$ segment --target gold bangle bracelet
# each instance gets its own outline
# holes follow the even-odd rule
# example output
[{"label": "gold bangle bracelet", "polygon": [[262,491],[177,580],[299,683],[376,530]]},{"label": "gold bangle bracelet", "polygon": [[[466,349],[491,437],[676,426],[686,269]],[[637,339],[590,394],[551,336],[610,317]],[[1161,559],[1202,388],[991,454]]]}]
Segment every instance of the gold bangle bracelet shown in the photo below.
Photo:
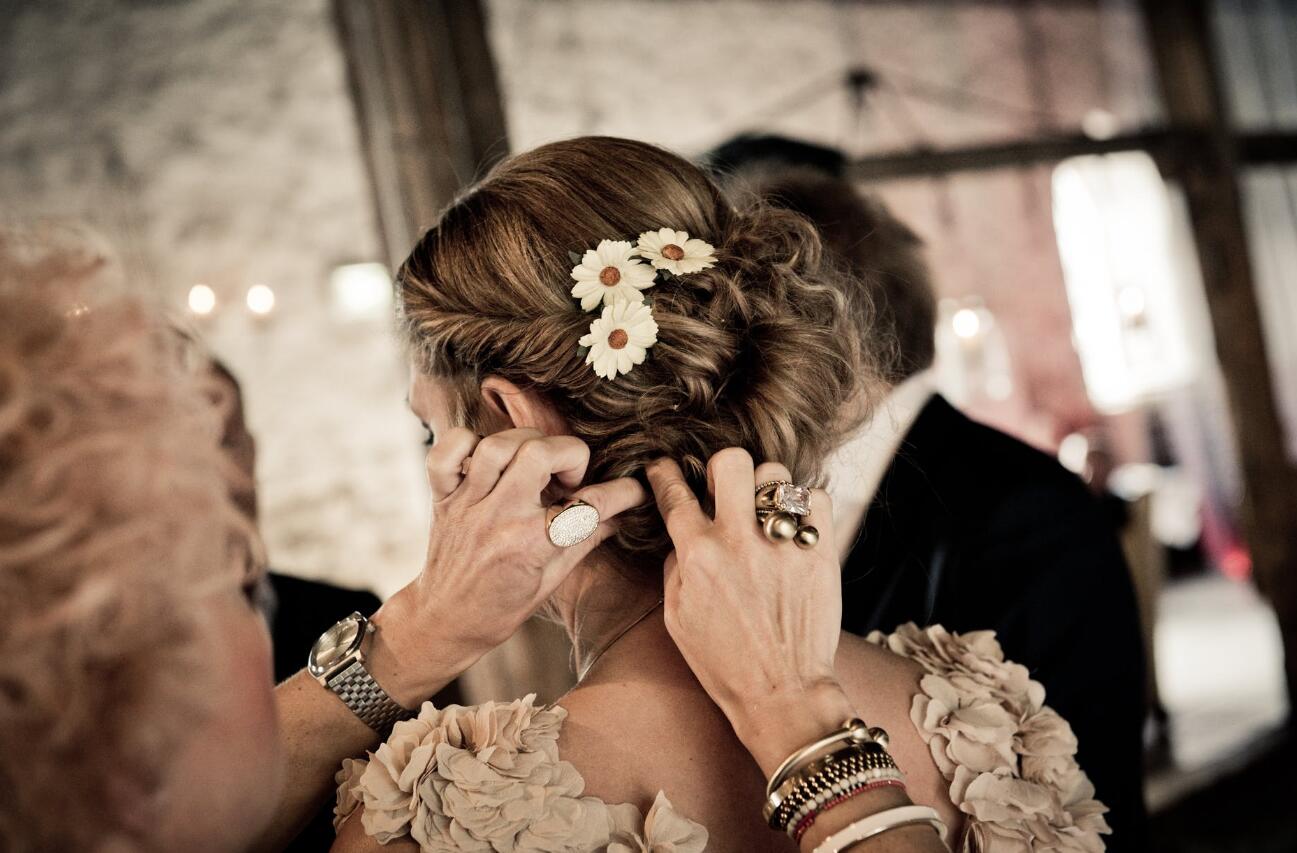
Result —
[{"label": "gold bangle bracelet", "polygon": [[841,728],[818,740],[793,752],[778,767],[768,782],[766,792],[768,797],[774,793],[798,764],[813,760],[840,743],[863,742],[879,742],[886,748],[887,734],[882,728],[871,728],[860,718],[851,718],[846,721]]}]

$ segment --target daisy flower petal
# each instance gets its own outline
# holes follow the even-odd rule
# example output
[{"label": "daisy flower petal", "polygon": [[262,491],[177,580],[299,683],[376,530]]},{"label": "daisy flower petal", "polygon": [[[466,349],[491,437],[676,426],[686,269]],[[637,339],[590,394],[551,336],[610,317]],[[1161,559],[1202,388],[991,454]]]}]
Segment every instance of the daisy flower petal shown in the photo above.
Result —
[{"label": "daisy flower petal", "polygon": [[589,333],[580,339],[580,345],[591,347],[585,360],[601,378],[612,379],[618,375],[628,373],[635,365],[643,363],[648,349],[657,342],[658,327],[649,306],[640,302],[618,302],[605,306],[600,317],[591,322]]},{"label": "daisy flower petal", "polygon": [[601,303],[606,306],[619,302],[643,303],[644,297],[641,291],[655,284],[655,270],[633,256],[635,250],[628,241],[602,240],[596,248],[584,252],[581,263],[571,269],[571,277],[576,283],[571,290],[571,295],[580,300],[582,309],[588,311],[596,310]]},{"label": "daisy flower petal", "polygon": [[690,238],[687,232],[662,227],[656,231],[646,231],[639,236],[635,252],[640,256],[648,260],[653,268],[666,270],[676,275],[691,274],[715,265],[715,250],[713,246],[698,238]]}]

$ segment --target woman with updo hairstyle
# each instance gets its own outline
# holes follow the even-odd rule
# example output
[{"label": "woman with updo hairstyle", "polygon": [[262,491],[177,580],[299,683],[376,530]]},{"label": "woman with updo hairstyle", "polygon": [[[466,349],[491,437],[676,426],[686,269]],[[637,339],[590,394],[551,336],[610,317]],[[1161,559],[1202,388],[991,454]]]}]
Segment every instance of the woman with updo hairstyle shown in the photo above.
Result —
[{"label": "woman with updo hairstyle", "polygon": [[[398,275],[404,333],[421,373],[445,379],[448,421],[484,433],[501,423],[500,396],[482,392],[483,379],[494,376],[543,397],[566,430],[591,445],[590,476],[596,480],[640,472],[649,460],[668,455],[682,465],[694,486],[705,492],[705,461],[720,448],[742,446],[759,458],[782,460],[798,481],[816,480],[824,457],[864,415],[863,405],[848,413],[847,402],[868,403],[877,387],[854,318],[868,307],[852,304],[837,272],[828,268],[818,238],[807,220],[772,206],[736,211],[701,170],[662,149],[623,139],[589,138],[540,148],[515,158],[452,205],[412,251]],[[593,315],[579,309],[571,295],[573,258],[606,236],[625,241],[660,223],[716,246],[717,265],[647,290],[659,338],[646,362],[611,382],[598,376],[578,353],[577,342],[588,330]],[[616,544],[607,549],[623,567],[657,573],[671,547],[656,510],[648,505],[635,514],[622,514]]]},{"label": "woman with updo hairstyle", "polygon": [[[903,626],[894,636],[837,637],[841,606],[830,498],[818,487],[810,493],[808,517],[819,537],[797,528],[797,544],[771,541],[756,516],[755,487],[776,480],[821,487],[823,461],[868,415],[881,387],[861,289],[825,257],[815,230],[797,214],[760,205],[735,206],[699,168],[663,149],[630,140],[589,136],[543,146],[505,161],[450,206],[413,249],[397,275],[401,328],[412,360],[410,406],[429,430],[429,474],[436,511],[481,498],[496,472],[530,446],[517,435],[576,436],[589,446],[588,481],[647,474],[657,488],[678,466],[679,488],[658,489],[659,504],[620,514],[612,535],[557,587],[547,611],[572,637],[578,683],[551,708],[530,697],[467,708],[425,706],[364,759],[347,760],[338,776],[335,850],[776,851],[814,848],[833,821],[773,833],[761,807],[774,765],[750,749],[705,671],[691,671],[690,649],[677,646],[661,604],[673,594],[679,532],[715,523],[718,554],[732,554],[737,570],[757,548],[783,548],[782,577],[823,608],[807,617],[832,626],[827,670],[785,701],[786,717],[777,726],[793,748],[824,734],[807,723],[807,708],[828,709],[826,719],[862,718],[891,736],[877,741],[904,773],[904,784],[883,772],[866,798],[880,812],[920,805],[934,808],[956,850],[1017,850],[1032,837],[1059,839],[1059,849],[1101,850],[1102,811],[1071,757],[1076,745],[1023,668],[1006,663],[993,637]],[[937,835],[922,821],[860,845],[859,850],[941,850]],[[1027,780],[1014,748],[1049,741],[1050,772]],[[757,617],[738,602],[718,602],[738,627]],[[695,519],[673,511],[697,497]]]}]

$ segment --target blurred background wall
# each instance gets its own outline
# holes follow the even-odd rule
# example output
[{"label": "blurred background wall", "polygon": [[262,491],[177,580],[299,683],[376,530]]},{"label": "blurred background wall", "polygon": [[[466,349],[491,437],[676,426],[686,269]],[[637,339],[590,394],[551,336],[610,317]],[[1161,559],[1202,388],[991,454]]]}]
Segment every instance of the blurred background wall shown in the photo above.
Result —
[{"label": "blurred background wall", "polygon": [[[1151,125],[1158,119],[1158,104],[1136,4],[1128,2],[1035,4],[1030,15],[1014,4],[930,3],[631,2],[491,0],[491,26],[514,150],[578,134],[611,134],[650,140],[695,155],[744,132],[778,133],[841,149],[850,157],[987,144],[1094,125],[1109,133]],[[1050,164],[979,171],[934,178],[898,177],[870,185],[927,240],[941,297],[979,299],[1000,322],[1008,342],[1012,381],[996,397],[977,401],[979,413],[1048,448],[1072,427],[1093,419],[1070,334],[1071,322],[1050,219]]]},{"label": "blurred background wall", "polygon": [[[341,311],[330,280],[338,266],[381,260],[372,192],[365,172],[342,53],[326,0],[296,2],[67,0],[67,2],[0,3],[0,215],[89,221],[112,240],[132,278],[150,288],[184,325],[192,325],[242,381],[250,425],[259,442],[258,474],[263,525],[275,568],[387,592],[416,572],[423,556],[426,509],[417,422],[404,410],[405,372],[384,313]],[[269,286],[275,302],[269,314],[255,315],[244,303],[250,287]],[[192,287],[210,286],[216,304],[206,316],[187,310]]]}]

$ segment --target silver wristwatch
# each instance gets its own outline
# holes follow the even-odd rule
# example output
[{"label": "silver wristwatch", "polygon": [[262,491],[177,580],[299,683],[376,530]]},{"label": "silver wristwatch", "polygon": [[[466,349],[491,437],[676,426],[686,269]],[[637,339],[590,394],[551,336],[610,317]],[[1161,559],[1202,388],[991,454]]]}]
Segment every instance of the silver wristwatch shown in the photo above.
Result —
[{"label": "silver wristwatch", "polygon": [[395,722],[411,717],[414,713],[395,702],[374,679],[364,665],[368,639],[375,630],[374,624],[359,612],[355,612],[338,622],[324,633],[313,646],[308,657],[307,669],[320,683],[334,692],[362,721],[381,734],[385,734]]}]

